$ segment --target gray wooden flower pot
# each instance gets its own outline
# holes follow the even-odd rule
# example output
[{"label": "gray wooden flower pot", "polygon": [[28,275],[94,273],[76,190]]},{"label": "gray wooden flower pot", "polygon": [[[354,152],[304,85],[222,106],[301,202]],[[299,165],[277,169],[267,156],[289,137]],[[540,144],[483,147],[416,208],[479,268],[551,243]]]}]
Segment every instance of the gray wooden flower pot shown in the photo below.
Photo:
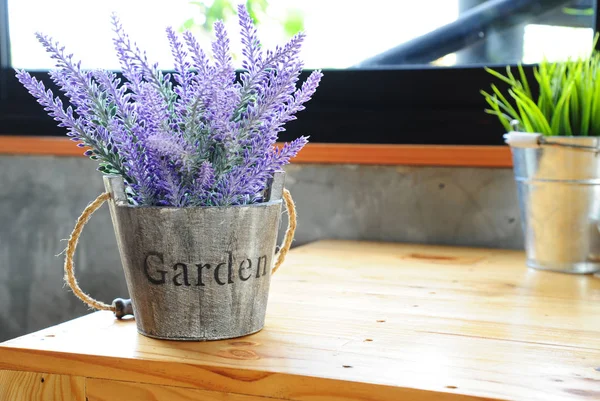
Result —
[{"label": "gray wooden flower pot", "polygon": [[261,330],[264,325],[270,281],[282,204],[283,173],[277,173],[266,194],[266,202],[249,206],[176,208],[168,207],[136,207],[127,204],[122,179],[118,177],[105,177],[105,186],[111,197],[109,206],[138,330],[141,334],[155,338],[175,340],[215,340],[244,336]]}]

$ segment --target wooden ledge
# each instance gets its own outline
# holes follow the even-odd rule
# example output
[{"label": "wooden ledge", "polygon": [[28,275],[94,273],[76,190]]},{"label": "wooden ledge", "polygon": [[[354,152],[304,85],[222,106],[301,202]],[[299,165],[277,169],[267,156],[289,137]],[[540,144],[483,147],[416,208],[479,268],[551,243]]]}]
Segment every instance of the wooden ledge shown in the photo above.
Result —
[{"label": "wooden ledge", "polygon": [[[293,161],[293,163],[383,165],[438,166],[477,167],[512,168],[512,162],[509,148],[505,146],[460,146],[438,145],[396,145],[374,144],[340,144],[310,143]],[[84,151],[66,138],[48,137],[0,136],[0,154],[19,155],[81,156]]]}]

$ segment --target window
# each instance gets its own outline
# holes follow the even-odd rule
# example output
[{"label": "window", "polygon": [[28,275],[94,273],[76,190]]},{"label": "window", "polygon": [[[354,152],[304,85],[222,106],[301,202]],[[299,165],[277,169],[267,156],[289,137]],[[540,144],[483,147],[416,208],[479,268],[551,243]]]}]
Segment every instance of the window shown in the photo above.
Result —
[{"label": "window", "polygon": [[[308,133],[317,142],[422,143],[427,144],[501,144],[501,128],[493,118],[484,114],[485,103],[478,92],[493,80],[481,67],[521,63],[532,64],[544,59],[561,60],[585,54],[591,49],[596,24],[596,0],[247,0],[258,22],[261,35],[266,48],[281,43],[302,28],[309,33],[303,53],[307,69],[326,69],[321,89],[297,121],[290,124],[282,139]],[[163,28],[192,29],[207,46],[210,42],[210,27],[215,18],[224,18],[235,45],[238,37],[234,9],[239,0],[174,0],[167,2],[140,0],[108,0],[91,3],[77,0],[0,0],[0,38],[0,134],[64,135],[14,80],[12,68],[47,71],[53,64],[33,36],[35,30],[48,33],[63,44],[90,68],[119,69],[111,46],[110,13],[116,11],[129,33],[163,69],[170,70],[172,63]]]}]

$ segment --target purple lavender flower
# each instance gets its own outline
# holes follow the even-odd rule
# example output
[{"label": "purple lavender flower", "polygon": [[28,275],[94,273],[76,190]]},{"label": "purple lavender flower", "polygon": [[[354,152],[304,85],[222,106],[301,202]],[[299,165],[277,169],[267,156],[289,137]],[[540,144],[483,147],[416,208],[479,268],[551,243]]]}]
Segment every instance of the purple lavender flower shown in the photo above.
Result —
[{"label": "purple lavender flower", "polygon": [[170,74],[163,74],[128,36],[117,17],[113,15],[114,45],[121,64],[124,81],[109,71],[85,71],[62,46],[46,36],[37,33],[37,38],[56,62],[56,69],[49,74],[70,102],[68,107],[40,82],[23,71],[17,71],[17,78],[67,133],[79,146],[91,148],[84,154],[100,162],[99,171],[108,174],[119,174],[124,177],[132,204],[184,207],[189,206],[239,205],[259,202],[270,177],[300,151],[307,142],[307,137],[301,137],[279,148],[275,146],[278,134],[313,95],[322,77],[321,71],[314,71],[299,89],[297,85],[303,66],[299,56],[304,34],[298,34],[285,45],[264,53],[251,17],[243,5],[238,10],[243,48],[243,71],[238,82],[232,62],[228,38],[223,22],[214,23],[215,40],[212,44],[213,63],[190,32],[185,32],[182,40],[170,27],[166,32],[174,60],[173,85]]}]

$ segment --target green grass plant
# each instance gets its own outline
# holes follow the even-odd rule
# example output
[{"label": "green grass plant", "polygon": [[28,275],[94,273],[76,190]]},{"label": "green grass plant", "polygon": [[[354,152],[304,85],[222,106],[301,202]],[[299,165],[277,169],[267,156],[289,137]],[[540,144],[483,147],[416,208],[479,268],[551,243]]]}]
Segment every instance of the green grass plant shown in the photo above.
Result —
[{"label": "green grass plant", "polygon": [[535,87],[529,83],[522,65],[518,65],[514,74],[512,67],[506,66],[506,75],[486,67],[486,71],[509,86],[505,93],[492,83],[490,92],[481,91],[490,108],[485,110],[488,114],[496,115],[507,131],[513,131],[511,121],[516,120],[519,124],[519,131],[538,133],[548,136],[600,136],[600,53],[594,50],[588,57],[560,62],[549,62],[545,60],[533,68]]}]

